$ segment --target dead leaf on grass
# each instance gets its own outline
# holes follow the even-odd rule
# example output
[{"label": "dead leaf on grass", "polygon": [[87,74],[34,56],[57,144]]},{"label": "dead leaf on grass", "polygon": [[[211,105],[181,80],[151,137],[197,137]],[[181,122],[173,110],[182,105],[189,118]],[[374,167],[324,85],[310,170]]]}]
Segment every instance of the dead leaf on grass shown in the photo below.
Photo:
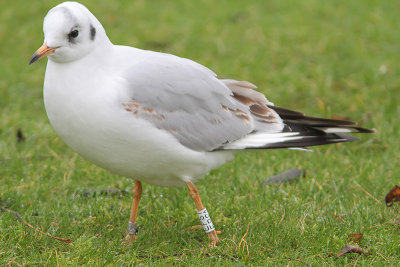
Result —
[{"label": "dead leaf on grass", "polygon": [[108,188],[106,189],[101,189],[95,190],[97,189],[91,190],[86,190],[82,192],[82,195],[85,197],[91,196],[93,197],[105,195],[110,196],[121,196],[129,192],[125,191],[127,190],[123,190],[116,188]]},{"label": "dead leaf on grass", "polygon": [[17,142],[20,143],[24,141],[25,141],[25,137],[21,129],[19,128],[18,127],[16,135],[17,139]]},{"label": "dead leaf on grass", "polygon": [[395,185],[386,196],[385,201],[387,207],[391,207],[392,206],[394,202],[400,202],[400,187],[397,185]]},{"label": "dead leaf on grass", "polygon": [[359,247],[347,244],[341,252],[336,255],[336,259],[347,253],[354,253],[363,254],[365,255],[370,253],[366,251]]},{"label": "dead leaf on grass", "polygon": [[291,181],[297,179],[301,177],[305,177],[305,170],[301,169],[297,169],[295,168],[271,177],[266,179],[265,182],[265,184],[276,183],[281,183]]},{"label": "dead leaf on grass", "polygon": [[347,236],[349,240],[357,243],[361,243],[360,242],[363,238],[363,234],[361,233],[350,233],[352,234],[348,234],[348,236]]}]

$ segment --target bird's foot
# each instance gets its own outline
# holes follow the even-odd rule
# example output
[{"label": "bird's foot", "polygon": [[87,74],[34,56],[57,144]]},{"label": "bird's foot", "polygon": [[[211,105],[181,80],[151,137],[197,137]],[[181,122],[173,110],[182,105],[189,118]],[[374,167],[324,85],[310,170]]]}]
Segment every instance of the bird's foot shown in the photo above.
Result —
[{"label": "bird's foot", "polygon": [[[222,231],[215,230],[207,234],[210,241],[209,243],[210,247],[216,247],[219,242],[218,234],[222,234]],[[193,225],[195,226],[191,226],[190,229],[203,229],[203,226],[201,225]]]},{"label": "bird's foot", "polygon": [[219,234],[223,233],[221,231],[217,231],[215,230],[207,234],[209,239],[209,246],[212,247],[216,247],[218,245],[219,241],[218,234]]},{"label": "bird's foot", "polygon": [[125,238],[123,242],[123,244],[128,245],[132,245],[136,239],[137,237],[137,235],[135,234],[130,234],[128,233]]},{"label": "bird's foot", "polygon": [[136,222],[133,222],[129,221],[128,223],[127,234],[123,243],[125,243],[127,245],[132,245],[135,240],[136,240],[138,231],[139,231],[139,227],[136,224]]}]

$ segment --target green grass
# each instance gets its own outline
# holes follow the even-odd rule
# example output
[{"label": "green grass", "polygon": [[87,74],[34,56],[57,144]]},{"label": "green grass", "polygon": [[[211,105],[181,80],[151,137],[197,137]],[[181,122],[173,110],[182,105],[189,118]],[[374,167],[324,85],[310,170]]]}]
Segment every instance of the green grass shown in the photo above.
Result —
[{"label": "green grass", "polygon": [[[399,4],[397,0],[333,1],[306,0],[302,1],[229,0],[177,1],[120,1],[92,0],[84,2],[104,25],[113,43],[172,53],[193,59],[211,68],[222,77],[253,81],[274,104],[300,110],[311,115],[330,117],[334,115],[347,116],[366,127],[378,129],[375,135],[361,136],[362,141],[316,148],[314,153],[294,151],[270,151],[245,153],[213,172],[196,184],[217,228],[223,231],[219,248],[208,248],[206,235],[200,230],[191,231],[186,228],[199,223],[194,206],[185,188],[164,188],[145,185],[137,222],[142,226],[135,245],[121,246],[129,215],[131,194],[103,195],[83,192],[111,188],[132,191],[133,180],[114,175],[87,162],[68,148],[49,125],[42,102],[42,85],[46,61],[27,66],[30,56],[42,43],[42,19],[54,1],[37,1],[33,4],[20,0],[0,2],[0,203],[21,214],[25,220],[51,234],[74,240],[71,244],[65,244],[42,235],[25,226],[9,213],[0,212],[0,265],[19,266],[116,265],[226,265],[306,266],[300,260],[313,266],[354,265],[397,266],[400,261],[400,233],[397,221],[400,204],[385,208],[384,196],[399,180],[400,109],[399,105],[400,63]],[[307,169],[307,176],[292,183],[263,186],[265,178],[295,167]],[[372,251],[371,255],[347,254],[336,260],[334,256],[348,243],[347,234],[363,232],[362,248]],[[26,141],[18,143],[16,137],[17,128],[22,128]],[[248,229],[246,240],[239,245]]]}]

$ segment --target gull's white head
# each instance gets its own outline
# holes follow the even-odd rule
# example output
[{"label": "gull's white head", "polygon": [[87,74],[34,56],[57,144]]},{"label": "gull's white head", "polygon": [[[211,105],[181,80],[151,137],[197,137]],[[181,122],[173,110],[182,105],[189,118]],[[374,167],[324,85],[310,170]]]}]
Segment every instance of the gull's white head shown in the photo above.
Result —
[{"label": "gull's white head", "polygon": [[45,56],[54,62],[65,63],[75,61],[80,59],[91,53],[99,44],[104,46],[110,43],[104,29],[100,23],[96,18],[86,7],[79,3],[75,2],[65,2],[51,9],[46,16],[43,23],[44,41],[43,46],[39,48],[31,58],[30,64]]}]

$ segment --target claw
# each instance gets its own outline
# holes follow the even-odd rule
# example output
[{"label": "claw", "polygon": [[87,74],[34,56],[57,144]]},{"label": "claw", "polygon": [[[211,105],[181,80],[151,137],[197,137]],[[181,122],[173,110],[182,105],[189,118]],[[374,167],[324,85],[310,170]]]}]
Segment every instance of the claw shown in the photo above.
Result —
[{"label": "claw", "polygon": [[208,237],[210,241],[209,244],[210,247],[217,247],[218,243],[219,243],[219,239],[217,235],[222,232],[220,231],[214,231],[216,230],[213,231],[209,233],[208,232]]},{"label": "claw", "polygon": [[130,234],[128,233],[125,238],[123,242],[123,244],[127,245],[131,245],[133,244],[137,237],[138,236],[134,234]]}]

